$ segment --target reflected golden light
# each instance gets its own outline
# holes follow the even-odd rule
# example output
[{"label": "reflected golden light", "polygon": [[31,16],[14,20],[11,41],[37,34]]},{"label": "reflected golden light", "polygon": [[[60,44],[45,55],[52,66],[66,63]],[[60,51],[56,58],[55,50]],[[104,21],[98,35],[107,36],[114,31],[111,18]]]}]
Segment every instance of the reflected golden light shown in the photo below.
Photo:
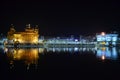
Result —
[{"label": "reflected golden light", "polygon": [[101,50],[104,51],[107,49],[104,47],[102,47]]},{"label": "reflected golden light", "polygon": [[103,45],[105,45],[107,43],[103,41],[103,42],[100,43]]},{"label": "reflected golden light", "polygon": [[10,60],[10,65],[12,61],[13,64],[13,60],[21,60],[25,61],[25,63],[26,65],[31,64],[37,64],[37,61],[39,57],[38,53],[38,49],[16,49],[12,50],[8,50],[7,55]]}]

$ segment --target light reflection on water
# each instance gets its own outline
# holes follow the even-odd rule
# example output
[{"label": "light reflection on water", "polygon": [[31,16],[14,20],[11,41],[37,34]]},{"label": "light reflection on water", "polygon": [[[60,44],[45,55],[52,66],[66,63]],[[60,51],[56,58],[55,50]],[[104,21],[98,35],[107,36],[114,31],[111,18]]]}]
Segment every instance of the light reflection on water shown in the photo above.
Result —
[{"label": "light reflection on water", "polygon": [[47,52],[71,52],[69,53],[74,52],[84,52],[89,51],[87,52],[92,51],[95,53],[95,50],[97,49],[93,48],[81,48],[76,47],[72,48],[47,48]]},{"label": "light reflection on water", "polygon": [[104,48],[106,47],[102,47],[97,49],[97,54],[96,55],[97,57],[101,57],[103,60],[106,59],[110,59],[114,60],[115,58],[115,61],[118,57],[118,53],[116,47],[110,48],[108,47]]},{"label": "light reflection on water", "polygon": [[47,52],[57,52],[55,53],[60,52],[67,52],[71,53],[78,52],[82,53],[87,52],[93,52],[91,53],[96,54],[96,57],[101,58],[103,58],[103,55],[105,59],[117,59],[119,51],[118,53],[118,51],[116,47],[106,47],[92,48],[81,48],[75,47],[73,48],[46,48],[48,49],[40,48],[16,48],[18,49],[12,48],[4,48],[4,52],[7,54],[9,54],[13,56],[13,59],[19,60],[28,58],[33,59],[34,58],[38,58],[39,54],[38,56],[38,53],[43,54],[44,54],[45,50]]},{"label": "light reflection on water", "polygon": [[14,65],[14,61],[25,61],[23,62],[27,65],[27,69],[29,69],[30,64],[37,64],[38,62],[39,55],[38,54],[40,51],[39,50],[35,48],[25,49],[17,49],[13,48],[15,49],[9,49],[11,48],[8,49],[6,48],[4,49],[7,56],[9,60],[11,67],[11,69]]},{"label": "light reflection on water", "polygon": [[4,48],[4,52],[7,56],[9,60],[9,62],[11,66],[11,68],[14,67],[14,61],[25,61],[23,62],[27,65],[27,69],[29,69],[29,65],[33,64],[37,65],[38,63],[38,59],[40,58],[39,55],[44,55],[44,53],[50,53],[48,52],[57,53],[55,54],[60,53],[58,54],[66,52],[71,53],[76,53],[76,52],[81,54],[88,53],[93,53],[96,57],[97,58],[103,60],[109,59],[112,60],[117,60],[118,58],[119,52],[120,50],[118,48],[114,47],[102,47],[96,48],[98,47],[92,48],[81,48],[75,47],[73,48],[44,48],[46,49],[42,48],[16,48],[18,49],[14,48]]},{"label": "light reflection on water", "polygon": [[103,60],[107,59],[116,60],[118,57],[119,52],[116,47],[103,47],[95,48],[97,47],[93,48],[80,48],[74,47],[76,48],[49,48],[48,47],[47,52],[51,52],[49,51],[54,52],[70,52],[71,53],[78,52],[82,53],[89,52],[87,53],[92,52],[94,55],[95,53],[97,58],[101,58]]}]

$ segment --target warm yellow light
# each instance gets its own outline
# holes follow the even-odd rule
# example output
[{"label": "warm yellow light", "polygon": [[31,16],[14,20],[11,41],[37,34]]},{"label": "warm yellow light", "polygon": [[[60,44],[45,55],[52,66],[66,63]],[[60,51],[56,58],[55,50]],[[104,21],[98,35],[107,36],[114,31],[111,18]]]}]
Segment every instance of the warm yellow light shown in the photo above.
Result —
[{"label": "warm yellow light", "polygon": [[8,48],[5,48],[4,51],[7,52],[8,52]]},{"label": "warm yellow light", "polygon": [[39,58],[38,53],[38,49],[16,49],[18,50],[14,50],[13,58],[16,60],[25,60],[25,64],[26,64],[30,63],[31,65],[31,63],[34,64],[35,64],[37,59]]},{"label": "warm yellow light", "polygon": [[102,32],[101,35],[104,36],[105,34],[105,32]]},{"label": "warm yellow light", "polygon": [[102,60],[105,60],[105,56],[103,54],[102,56]]},{"label": "warm yellow light", "polygon": [[35,43],[39,42],[37,41],[39,40],[35,38],[33,41]]},{"label": "warm yellow light", "polygon": [[39,53],[43,53],[44,52],[44,48],[39,48]]},{"label": "warm yellow light", "polygon": [[17,41],[22,42],[22,39],[18,39]]},{"label": "warm yellow light", "polygon": [[107,43],[103,41],[103,42],[100,43],[103,45],[105,45]]},{"label": "warm yellow light", "polygon": [[107,49],[104,47],[100,48],[104,51]]},{"label": "warm yellow light", "polygon": [[15,38],[14,41],[17,41]]}]

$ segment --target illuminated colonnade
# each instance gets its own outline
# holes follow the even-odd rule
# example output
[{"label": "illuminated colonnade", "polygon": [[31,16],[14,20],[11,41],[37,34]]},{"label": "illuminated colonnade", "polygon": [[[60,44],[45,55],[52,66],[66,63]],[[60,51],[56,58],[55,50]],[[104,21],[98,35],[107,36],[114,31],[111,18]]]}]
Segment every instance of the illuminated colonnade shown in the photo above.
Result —
[{"label": "illuminated colonnade", "polygon": [[109,46],[107,45],[112,45],[116,46],[116,45],[118,38],[118,34],[106,34],[103,32],[100,34],[96,35],[97,41],[99,44],[105,45]]}]

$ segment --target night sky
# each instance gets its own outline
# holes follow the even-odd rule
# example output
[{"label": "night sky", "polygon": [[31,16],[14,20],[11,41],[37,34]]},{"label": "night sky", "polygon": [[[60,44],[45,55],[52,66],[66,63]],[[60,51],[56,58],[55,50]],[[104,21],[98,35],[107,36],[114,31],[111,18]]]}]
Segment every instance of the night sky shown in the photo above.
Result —
[{"label": "night sky", "polygon": [[92,0],[87,1],[73,2],[53,1],[11,1],[7,1],[3,0],[5,1],[1,1],[0,6],[0,33],[7,33],[10,27],[10,24],[14,24],[16,30],[19,31],[24,31],[24,28],[27,26],[25,25],[30,23],[32,26],[39,25],[40,34],[42,35],[49,36],[60,36],[77,35],[81,35],[92,34],[98,32],[104,31],[108,32],[115,31],[113,30],[119,31],[120,25],[120,7],[119,2],[111,1],[104,2],[102,1],[90,1]]}]

